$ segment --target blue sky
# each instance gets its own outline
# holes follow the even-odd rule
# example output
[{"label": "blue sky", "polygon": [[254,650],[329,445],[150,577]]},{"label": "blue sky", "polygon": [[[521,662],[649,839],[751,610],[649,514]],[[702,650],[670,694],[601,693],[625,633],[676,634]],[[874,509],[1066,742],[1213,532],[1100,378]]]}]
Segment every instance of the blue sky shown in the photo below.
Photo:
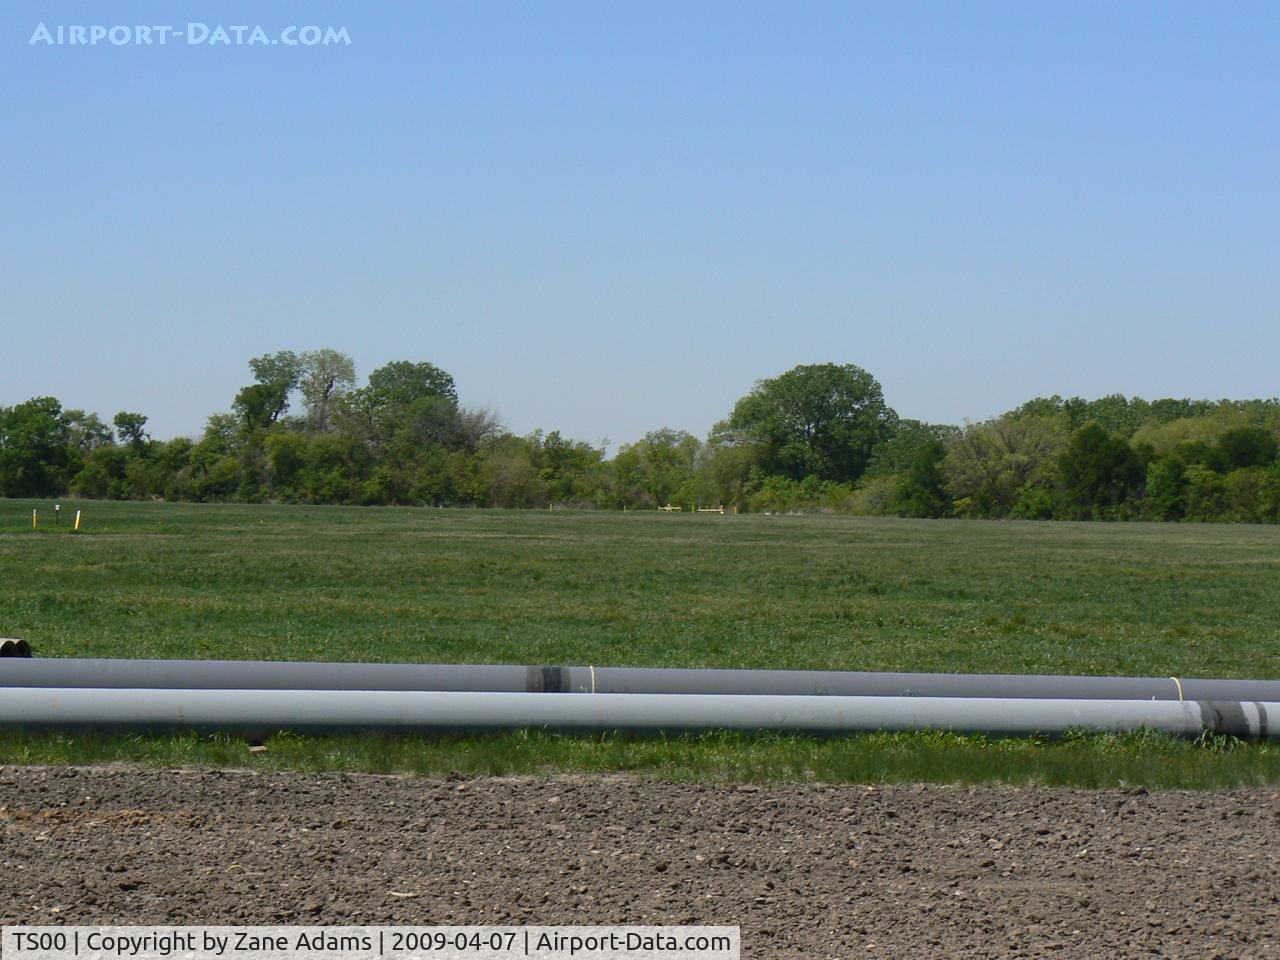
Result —
[{"label": "blue sky", "polygon": [[[429,360],[454,374],[464,403],[491,406],[518,433],[539,427],[617,445],[663,425],[704,433],[757,380],[807,362],[856,363],[874,374],[901,415],[946,422],[989,417],[1036,395],[1276,396],[1280,342],[1280,5],[1272,3],[548,3],[9,3],[0,8],[0,279],[1,405],[52,394],[69,407],[146,412],[156,437],[195,433],[250,380],[247,358],[282,349],[330,347],[352,354],[362,376],[389,360]],[[39,25],[260,25],[270,37],[291,25],[346,26],[349,47],[30,45]]]}]

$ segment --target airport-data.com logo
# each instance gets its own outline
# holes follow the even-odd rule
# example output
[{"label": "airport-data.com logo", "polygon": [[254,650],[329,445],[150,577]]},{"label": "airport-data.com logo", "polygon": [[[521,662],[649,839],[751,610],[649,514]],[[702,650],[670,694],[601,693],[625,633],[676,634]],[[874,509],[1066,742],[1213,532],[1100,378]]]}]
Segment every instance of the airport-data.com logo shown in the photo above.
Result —
[{"label": "airport-data.com logo", "polygon": [[49,26],[41,21],[32,33],[29,42],[32,46],[215,46],[282,46],[289,47],[350,46],[351,39],[345,26],[292,25],[276,30],[268,30],[258,25],[212,25],[193,21],[182,25],[126,25],[82,24]]}]

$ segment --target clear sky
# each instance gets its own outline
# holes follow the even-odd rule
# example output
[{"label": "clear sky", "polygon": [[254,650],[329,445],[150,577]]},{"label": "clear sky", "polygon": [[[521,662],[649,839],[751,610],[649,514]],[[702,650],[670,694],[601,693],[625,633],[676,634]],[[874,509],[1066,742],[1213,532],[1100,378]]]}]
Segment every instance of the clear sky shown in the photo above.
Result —
[{"label": "clear sky", "polygon": [[[542,426],[583,440],[625,442],[663,425],[704,433],[755,381],[807,362],[856,363],[874,374],[901,415],[951,423],[994,415],[1038,394],[1273,397],[1280,388],[1280,3],[643,2],[155,3],[6,1],[0,9],[0,405],[46,394],[109,417],[122,408],[148,414],[155,437],[195,433],[250,380],[247,358],[282,349],[334,348],[352,354],[362,376],[389,360],[429,360],[455,375],[464,404],[491,406],[520,434]],[[38,25],[262,26],[267,37],[306,24],[347,28],[350,46],[30,44]]]}]

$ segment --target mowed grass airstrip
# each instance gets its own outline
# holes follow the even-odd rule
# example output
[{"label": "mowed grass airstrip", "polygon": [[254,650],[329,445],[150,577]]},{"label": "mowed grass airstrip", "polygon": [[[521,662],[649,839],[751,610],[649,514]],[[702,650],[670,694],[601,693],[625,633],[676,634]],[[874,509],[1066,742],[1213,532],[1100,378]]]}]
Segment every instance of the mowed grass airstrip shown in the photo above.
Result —
[{"label": "mowed grass airstrip", "polygon": [[[0,635],[25,637],[42,657],[92,656],[1101,674],[1280,677],[1280,528],[1239,525],[1113,524],[901,520],[874,518],[67,502],[56,526],[52,502],[0,501]],[[381,771],[489,773],[622,770],[681,779],[931,780],[1199,786],[1280,782],[1280,750],[1220,740],[1192,745],[1149,735],[1009,741],[928,733],[835,738],[724,735],[673,738],[569,737],[534,732],[482,737],[277,737],[257,756],[231,737],[0,734],[0,760],[86,762],[111,759]],[[80,533],[69,530],[76,508],[84,512]]]}]

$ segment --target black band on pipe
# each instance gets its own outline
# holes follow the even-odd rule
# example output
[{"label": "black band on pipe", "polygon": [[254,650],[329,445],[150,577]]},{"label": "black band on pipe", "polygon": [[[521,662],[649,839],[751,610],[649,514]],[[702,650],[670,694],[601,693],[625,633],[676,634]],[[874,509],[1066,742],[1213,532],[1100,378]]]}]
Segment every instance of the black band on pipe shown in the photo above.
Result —
[{"label": "black band on pipe", "polygon": [[1258,714],[1258,740],[1266,740],[1268,737],[1268,719],[1266,710],[1262,702],[1253,702]]},{"label": "black band on pipe", "polygon": [[1249,727],[1242,704],[1238,701],[1199,701],[1203,726],[1213,734],[1234,736],[1243,739],[1251,739],[1253,735]]},{"label": "black band on pipe", "polygon": [[543,692],[552,693],[571,692],[569,688],[569,669],[564,667],[544,666],[529,666],[528,671],[527,688],[528,692]]}]

